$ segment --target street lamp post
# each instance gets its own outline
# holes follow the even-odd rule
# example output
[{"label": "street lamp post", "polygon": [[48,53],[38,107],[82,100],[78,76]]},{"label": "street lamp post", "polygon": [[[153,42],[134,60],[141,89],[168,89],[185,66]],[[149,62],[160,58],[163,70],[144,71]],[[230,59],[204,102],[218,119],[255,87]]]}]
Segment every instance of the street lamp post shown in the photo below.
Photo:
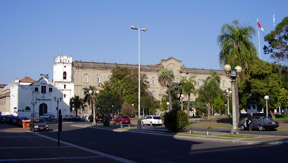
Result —
[{"label": "street lamp post", "polygon": [[227,64],[227,65],[224,66],[224,70],[225,70],[227,76],[231,79],[232,95],[232,114],[233,118],[232,122],[233,126],[231,132],[231,134],[235,134],[233,135],[239,134],[239,132],[237,126],[237,110],[236,101],[239,99],[236,96],[236,90],[237,88],[235,87],[236,79],[238,74],[236,73],[240,73],[242,70],[243,69],[239,66],[236,66],[235,68],[231,70],[231,66]]},{"label": "street lamp post", "polygon": [[230,101],[230,94],[232,94],[232,91],[228,90],[230,89],[227,89],[225,94],[227,98],[227,113],[229,118],[230,116],[230,103],[229,105]]},{"label": "street lamp post", "polygon": [[96,116],[94,107],[95,97],[96,97],[95,93],[97,94],[100,92],[98,90],[95,92],[92,90],[89,90],[89,94],[91,95],[92,100],[91,105],[92,103],[93,118],[92,126],[93,125],[97,125],[96,122],[96,118],[95,120]]},{"label": "street lamp post", "polygon": [[[183,103],[184,95],[182,93],[180,99],[181,97],[181,110],[183,110]],[[187,112],[187,114],[188,114],[188,113]]]},{"label": "street lamp post", "polygon": [[33,106],[33,115],[32,116],[34,120],[35,115],[34,111],[35,113],[35,106],[37,103],[37,101],[32,101],[31,103]]},{"label": "street lamp post", "polygon": [[147,28],[138,28],[134,26],[131,26],[132,31],[133,30],[137,30],[138,32],[138,116],[137,129],[141,129],[140,111],[140,102],[141,104],[140,97],[140,32],[143,31],[145,32],[146,30],[147,32]]},{"label": "street lamp post", "polygon": [[167,110],[169,110],[169,107],[170,103],[169,102],[165,103],[167,104]]},{"label": "street lamp post", "polygon": [[58,106],[59,108],[59,102],[62,101],[62,97],[56,98],[58,97],[54,97],[54,99],[57,104],[56,110],[57,112],[57,121],[59,121],[59,111],[57,110],[59,110]]},{"label": "street lamp post", "polygon": [[267,95],[265,95],[264,98],[266,102],[266,118],[268,118],[268,104],[269,96]]}]

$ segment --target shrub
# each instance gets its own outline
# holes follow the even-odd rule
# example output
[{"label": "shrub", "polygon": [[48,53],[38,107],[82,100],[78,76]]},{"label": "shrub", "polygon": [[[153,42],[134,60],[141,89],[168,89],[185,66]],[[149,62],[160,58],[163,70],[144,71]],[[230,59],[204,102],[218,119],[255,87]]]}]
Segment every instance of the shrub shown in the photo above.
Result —
[{"label": "shrub", "polygon": [[183,111],[174,109],[174,110],[171,111],[165,114],[164,119],[164,124],[167,129],[168,127],[168,130],[175,132],[181,131],[186,127],[189,125],[188,117],[186,113]]}]

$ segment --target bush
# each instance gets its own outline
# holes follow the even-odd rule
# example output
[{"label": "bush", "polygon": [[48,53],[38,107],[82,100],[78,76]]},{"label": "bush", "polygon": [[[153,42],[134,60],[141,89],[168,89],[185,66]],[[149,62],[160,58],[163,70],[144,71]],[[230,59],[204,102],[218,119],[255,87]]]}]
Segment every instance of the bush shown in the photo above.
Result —
[{"label": "bush", "polygon": [[167,129],[168,127],[168,130],[175,132],[181,131],[186,127],[189,125],[188,117],[186,113],[184,111],[178,110],[175,109],[167,113],[165,113],[164,120],[164,124]]}]

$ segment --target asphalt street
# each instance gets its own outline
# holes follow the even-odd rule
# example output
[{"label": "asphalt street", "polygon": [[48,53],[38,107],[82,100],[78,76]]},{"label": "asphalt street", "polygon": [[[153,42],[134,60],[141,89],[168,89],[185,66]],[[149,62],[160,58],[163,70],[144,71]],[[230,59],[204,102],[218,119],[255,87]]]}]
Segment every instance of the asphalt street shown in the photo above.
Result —
[{"label": "asphalt street", "polygon": [[131,130],[120,130],[112,127],[104,128],[99,126],[91,128],[91,124],[66,122],[63,125],[63,131],[61,134],[61,144],[59,148],[57,145],[57,124],[49,124],[53,130],[46,132],[32,133],[24,129],[4,124],[0,124],[0,162],[78,162],[160,162],[232,162],[244,162],[248,160],[251,162],[260,162],[279,161],[286,159],[285,155],[288,148],[288,144],[256,145],[242,145],[229,142],[217,141],[210,141],[186,138],[171,134],[146,134],[134,132],[128,132]]}]

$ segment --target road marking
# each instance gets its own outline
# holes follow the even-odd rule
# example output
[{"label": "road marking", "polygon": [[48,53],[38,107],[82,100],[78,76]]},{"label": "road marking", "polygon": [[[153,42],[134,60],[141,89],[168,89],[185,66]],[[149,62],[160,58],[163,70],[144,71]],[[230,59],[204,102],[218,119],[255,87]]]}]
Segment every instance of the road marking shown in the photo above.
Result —
[{"label": "road marking", "polygon": [[[87,148],[80,146],[70,143],[64,141],[60,141],[60,143],[76,148],[84,151],[89,152],[93,154],[100,155],[100,156],[115,160],[121,162],[128,163],[132,163],[135,162],[124,158],[119,157],[108,154],[98,151]],[[44,135],[42,135],[38,133],[32,133],[39,136],[53,141],[58,142],[58,140]]]},{"label": "road marking", "polygon": [[64,148],[72,148],[68,146],[59,146],[61,147],[56,146],[50,147],[44,146],[42,147],[0,147],[0,151],[1,150],[5,149],[3,150],[11,149],[44,149],[42,148],[47,149],[52,149],[57,148],[55,149]]},{"label": "road marking", "polygon": [[13,162],[18,161],[16,162],[21,161],[40,161],[55,160],[67,160],[72,159],[70,160],[77,159],[88,159],[97,158],[101,158],[104,156],[87,156],[85,157],[66,157],[50,158],[35,158],[19,159],[0,159],[0,162]]}]

